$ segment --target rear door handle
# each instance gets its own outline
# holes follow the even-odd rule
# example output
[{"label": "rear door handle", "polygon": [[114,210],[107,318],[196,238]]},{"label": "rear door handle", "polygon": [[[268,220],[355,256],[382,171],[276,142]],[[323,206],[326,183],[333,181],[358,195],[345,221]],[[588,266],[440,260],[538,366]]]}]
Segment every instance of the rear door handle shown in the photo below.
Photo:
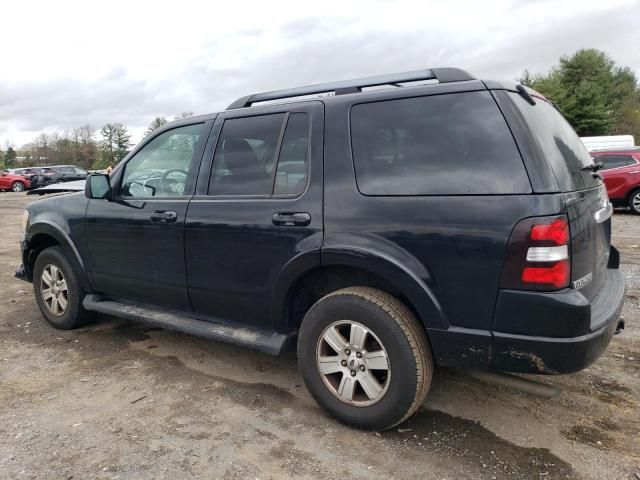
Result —
[{"label": "rear door handle", "polygon": [[310,224],[311,218],[310,214],[303,212],[294,212],[290,213],[278,212],[273,215],[272,220],[273,224],[279,226],[306,226]]},{"label": "rear door handle", "polygon": [[177,219],[177,214],[175,211],[165,210],[156,210],[151,214],[150,218],[152,222],[163,223],[174,223]]}]

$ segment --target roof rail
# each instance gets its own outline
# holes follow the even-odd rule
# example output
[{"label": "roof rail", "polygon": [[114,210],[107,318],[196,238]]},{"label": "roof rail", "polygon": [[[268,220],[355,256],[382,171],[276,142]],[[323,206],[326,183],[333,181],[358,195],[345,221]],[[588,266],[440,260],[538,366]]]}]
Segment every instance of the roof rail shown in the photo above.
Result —
[{"label": "roof rail", "polygon": [[362,88],[435,79],[440,83],[445,83],[474,80],[473,76],[464,70],[456,68],[434,68],[421,70],[354,79],[299,87],[288,89],[266,92],[249,95],[239,98],[230,105],[227,110],[249,107],[254,103],[316,94],[333,92],[337,95],[360,92]]}]

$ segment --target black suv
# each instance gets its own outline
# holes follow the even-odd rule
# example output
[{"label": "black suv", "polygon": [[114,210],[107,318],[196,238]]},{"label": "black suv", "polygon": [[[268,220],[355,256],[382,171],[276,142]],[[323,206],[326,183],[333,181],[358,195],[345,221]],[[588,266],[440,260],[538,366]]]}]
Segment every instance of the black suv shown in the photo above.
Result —
[{"label": "black suv", "polygon": [[21,275],[33,281],[36,299],[45,318],[56,328],[76,328],[100,312],[230,342],[274,354],[296,347],[305,383],[318,403],[343,422],[363,428],[385,429],[404,421],[421,405],[430,387],[434,366],[550,374],[579,371],[595,361],[623,325],[619,319],[625,287],[616,249],[610,246],[611,204],[591,158],[570,126],[547,99],[519,85],[477,80],[463,70],[444,68],[317,85],[241,97],[224,112],[176,121],[149,135],[110,175],[90,175],[84,194],[71,194],[35,202],[27,208]]},{"label": "black suv", "polygon": [[55,165],[57,166],[43,167],[40,169],[41,173],[46,179],[47,183],[58,183],[86,179],[88,172],[81,168],[71,165]]}]

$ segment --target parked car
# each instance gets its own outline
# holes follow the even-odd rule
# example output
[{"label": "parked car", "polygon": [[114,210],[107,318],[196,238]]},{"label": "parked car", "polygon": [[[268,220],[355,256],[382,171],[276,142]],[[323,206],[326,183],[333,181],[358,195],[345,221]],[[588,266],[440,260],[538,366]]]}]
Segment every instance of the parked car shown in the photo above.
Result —
[{"label": "parked car", "polygon": [[28,178],[22,175],[16,175],[12,174],[7,171],[0,171],[0,191],[8,191],[21,192],[25,190],[30,188],[30,182]]},{"label": "parked car", "polygon": [[15,175],[36,175],[40,173],[40,169],[36,167],[23,167],[25,168],[21,168],[7,169],[8,172]]},{"label": "parked car", "polygon": [[42,174],[46,177],[47,183],[56,183],[86,179],[88,172],[81,168],[70,165],[59,165],[55,166],[41,167]]},{"label": "parked car", "polygon": [[20,276],[32,282],[38,306],[47,321],[61,329],[76,328],[100,312],[238,344],[274,354],[296,348],[304,382],[317,402],[341,421],[361,428],[386,429],[405,421],[421,405],[429,389],[434,366],[546,374],[576,372],[599,358],[614,333],[621,331],[625,286],[617,250],[610,245],[611,204],[594,162],[571,127],[545,98],[521,85],[476,79],[464,70],[444,68],[367,78],[251,95],[235,101],[224,112],[179,120],[153,131],[110,175],[88,176],[84,195],[71,193],[35,202],[27,207]]},{"label": "parked car", "polygon": [[598,161],[603,163],[601,173],[608,191],[608,195],[615,206],[629,207],[633,213],[640,214],[640,148],[636,147],[632,148],[592,152],[592,156]]},{"label": "parked car", "polygon": [[47,181],[40,168],[36,167],[26,167],[24,168],[8,169],[9,173],[16,175],[20,175],[25,177],[29,179],[31,190],[45,185]]}]

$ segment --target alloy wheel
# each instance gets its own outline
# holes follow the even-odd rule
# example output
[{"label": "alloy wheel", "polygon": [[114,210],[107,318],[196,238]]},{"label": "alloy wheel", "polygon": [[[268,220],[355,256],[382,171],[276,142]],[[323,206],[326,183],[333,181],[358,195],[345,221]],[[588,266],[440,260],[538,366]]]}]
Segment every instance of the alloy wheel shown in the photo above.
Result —
[{"label": "alloy wheel", "polygon": [[52,264],[47,264],[42,271],[40,288],[41,292],[41,296],[45,306],[53,315],[60,316],[66,312],[69,300],[69,296],[67,284],[61,270],[56,266]]},{"label": "alloy wheel", "polygon": [[386,350],[379,338],[369,329],[360,323],[348,320],[341,320],[333,323],[326,328],[319,339],[316,351],[316,362],[318,370],[326,386],[338,399],[347,404],[360,407],[370,406],[380,401],[388,390],[391,374],[389,358]]}]

